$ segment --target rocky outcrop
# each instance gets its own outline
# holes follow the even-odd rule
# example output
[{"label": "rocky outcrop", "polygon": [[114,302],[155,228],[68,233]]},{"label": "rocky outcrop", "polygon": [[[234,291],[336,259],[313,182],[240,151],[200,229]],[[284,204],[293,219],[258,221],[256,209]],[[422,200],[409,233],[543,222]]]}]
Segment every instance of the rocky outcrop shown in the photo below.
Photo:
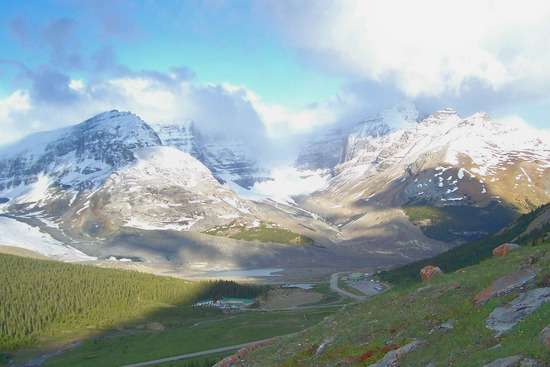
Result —
[{"label": "rocky outcrop", "polygon": [[506,256],[511,252],[520,248],[520,246],[516,244],[512,243],[504,243],[495,248],[492,252],[494,257],[501,257]]},{"label": "rocky outcrop", "polygon": [[550,302],[550,287],[548,288],[537,288],[522,294],[504,306],[495,308],[486,321],[486,327],[494,331],[496,336],[500,336],[509,331],[519,322],[537,310],[542,305],[547,302]]},{"label": "rocky outcrop", "polygon": [[210,135],[199,131],[196,125],[191,121],[183,123],[175,124],[151,125],[157,133],[162,141],[163,145],[172,146],[192,156],[208,167],[214,176],[222,183],[229,181],[235,182],[241,186],[248,188],[252,186],[255,182],[266,179],[265,173],[260,170],[258,163],[254,157],[252,157],[245,141],[232,137]]},{"label": "rocky outcrop", "polygon": [[484,367],[519,367],[522,359],[522,356],[510,356],[512,357],[501,358],[494,361],[490,363],[485,365]]},{"label": "rocky outcrop", "polygon": [[334,337],[331,336],[324,339],[323,341],[316,350],[315,355],[318,356],[322,355],[330,344],[334,341]]},{"label": "rocky outcrop", "polygon": [[409,353],[419,348],[425,344],[425,341],[420,340],[416,340],[397,349],[391,351],[386,354],[381,360],[374,364],[370,365],[370,367],[399,367],[399,361],[404,355]]},{"label": "rocky outcrop", "polygon": [[530,270],[521,270],[502,277],[494,281],[492,285],[479,292],[474,298],[474,304],[480,305],[495,297],[501,296],[509,293],[516,289],[522,287],[536,278],[536,273]]},{"label": "rocky outcrop", "polygon": [[445,333],[450,331],[454,329],[455,320],[449,320],[431,329],[429,334],[432,334],[438,332]]},{"label": "rocky outcrop", "polygon": [[420,274],[422,281],[429,281],[435,277],[436,276],[443,274],[442,270],[437,266],[429,265],[424,267],[420,270]]},{"label": "rocky outcrop", "polygon": [[517,356],[512,356],[498,359],[490,363],[485,365],[484,367],[543,367],[543,365],[537,361],[533,359],[528,358],[524,358],[519,355],[515,355]]}]

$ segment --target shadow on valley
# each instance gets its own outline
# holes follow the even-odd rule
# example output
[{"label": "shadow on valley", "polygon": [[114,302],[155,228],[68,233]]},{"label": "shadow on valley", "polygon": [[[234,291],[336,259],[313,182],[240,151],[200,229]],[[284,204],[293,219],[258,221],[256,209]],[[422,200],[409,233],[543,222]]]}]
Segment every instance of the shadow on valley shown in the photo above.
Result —
[{"label": "shadow on valley", "polygon": [[[440,180],[446,184],[431,179],[434,171],[424,170],[418,172],[405,181],[397,180],[388,184],[385,190],[367,199],[360,199],[355,201],[354,208],[358,210],[366,210],[373,205],[388,208],[402,209],[413,224],[420,228],[427,237],[440,241],[451,242],[455,245],[481,239],[504,228],[526,211],[517,208],[517,203],[508,202],[503,198],[486,186],[470,177],[463,177],[459,191],[456,183],[445,179]],[[459,172],[455,169],[448,169],[445,177],[453,178],[459,176]],[[532,210],[542,203],[536,204],[526,201],[524,206]],[[425,184],[416,184],[421,181],[423,176]]]},{"label": "shadow on valley", "polygon": [[[214,300],[229,297],[252,299],[266,291],[266,286],[244,285],[229,281],[210,281],[190,282],[178,279],[122,270],[108,269],[85,265],[61,263],[47,260],[40,260],[0,254],[0,289],[3,293],[0,310],[0,365],[13,358],[11,365],[54,366],[118,366],[249,342],[298,331],[321,320],[330,311],[257,312],[223,313],[217,309],[193,307],[194,302],[207,299]],[[56,351],[76,341],[73,348],[56,355]]]},{"label": "shadow on valley", "polygon": [[101,246],[99,256],[105,258],[114,255],[122,256],[126,254],[143,258],[153,262],[163,262],[168,265],[187,266],[198,264],[208,264],[209,268],[237,269],[278,268],[302,268],[311,267],[346,268],[353,265],[356,260],[353,255],[334,246],[328,247],[318,246],[314,244],[298,245],[271,243],[259,243],[255,241],[245,241],[228,238],[197,233],[184,233],[172,231],[141,231],[125,229],[119,234],[108,240]]}]

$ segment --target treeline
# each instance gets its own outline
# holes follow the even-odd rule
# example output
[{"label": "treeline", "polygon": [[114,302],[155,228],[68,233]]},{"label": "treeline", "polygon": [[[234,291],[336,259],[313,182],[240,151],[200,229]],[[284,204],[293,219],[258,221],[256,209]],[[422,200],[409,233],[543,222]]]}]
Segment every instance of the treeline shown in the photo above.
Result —
[{"label": "treeline", "polygon": [[464,267],[473,265],[492,256],[492,250],[497,246],[505,242],[516,241],[523,245],[527,245],[536,244],[543,240],[544,236],[548,233],[548,223],[537,230],[532,231],[526,235],[522,235],[527,229],[532,222],[546,211],[550,210],[550,204],[546,204],[530,212],[519,217],[509,226],[497,233],[486,237],[486,238],[460,245],[432,258],[419,261],[391,270],[380,273],[380,278],[385,281],[395,284],[404,284],[419,281],[420,277],[419,273],[422,268],[427,265],[434,264],[438,266],[445,272],[452,272]]},{"label": "treeline", "polygon": [[191,282],[178,279],[122,270],[100,268],[91,266],[32,259],[8,255],[0,255],[0,352],[5,352],[33,343],[37,337],[59,329],[74,329],[90,327],[110,327],[139,317],[163,304],[178,305],[190,304],[204,298],[239,297],[255,297],[265,289],[261,287],[239,284],[229,281],[211,281]]}]

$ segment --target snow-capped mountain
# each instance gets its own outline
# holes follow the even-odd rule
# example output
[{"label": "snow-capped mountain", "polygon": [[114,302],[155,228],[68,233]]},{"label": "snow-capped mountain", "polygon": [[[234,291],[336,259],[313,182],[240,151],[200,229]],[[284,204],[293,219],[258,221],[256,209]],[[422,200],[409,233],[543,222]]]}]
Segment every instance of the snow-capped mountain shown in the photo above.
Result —
[{"label": "snow-capped mountain", "polygon": [[391,129],[382,119],[369,120],[347,136],[340,163],[333,168],[333,175],[327,189],[306,200],[305,205],[311,210],[317,210],[330,217],[329,203],[339,203],[340,207],[355,208],[347,215],[358,216],[371,203],[388,207],[398,207],[419,203],[436,207],[463,206],[486,208],[495,205],[521,212],[550,201],[550,137],[544,136],[541,132],[516,123],[493,121],[485,113],[478,113],[463,119],[452,108],[436,112],[418,123],[406,123],[404,128]]},{"label": "snow-capped mountain", "polygon": [[298,169],[305,170],[330,170],[340,163],[344,154],[347,138],[350,132],[348,128],[334,128],[324,132],[316,133],[309,137],[308,141],[302,147],[299,152],[295,165]]},{"label": "snow-capped mountain", "polygon": [[477,196],[471,189],[459,199],[459,194],[467,188],[461,186],[465,179],[475,178],[480,194],[509,197],[509,187],[498,187],[508,178],[512,178],[512,186],[517,188],[522,185],[521,193],[535,203],[545,201],[550,194],[547,185],[550,162],[550,141],[527,127],[490,120],[488,114],[478,113],[466,118],[459,117],[454,110],[448,109],[435,113],[412,127],[382,134],[368,134],[358,139],[351,135],[346,148],[344,161],[336,168],[338,173],[332,182],[333,187],[355,185],[357,180],[363,180],[381,173],[392,179],[414,177],[413,184],[408,185],[404,193],[406,200],[419,199],[424,195],[429,199],[457,201],[464,200]]},{"label": "snow-capped mountain", "polygon": [[155,132],[137,116],[127,112],[110,111],[98,115],[77,125],[49,132],[34,134],[13,145],[5,147],[0,151],[0,196],[8,199],[12,199],[24,192],[30,190],[47,177],[58,188],[79,190],[86,188],[92,188],[102,183],[112,170],[123,166],[134,160],[133,151],[139,148],[160,145],[161,141]]},{"label": "snow-capped mountain", "polygon": [[398,128],[409,127],[415,124],[418,117],[418,113],[413,104],[407,103],[403,103],[392,108],[384,110],[376,115],[354,124],[341,126],[329,129],[328,131],[317,132],[313,134],[299,152],[295,165],[300,169],[310,170],[325,169],[333,169],[339,164],[352,159],[355,154],[369,148],[368,143],[371,139],[383,136]]},{"label": "snow-capped mountain", "polygon": [[0,210],[5,213],[35,217],[61,227],[67,232],[97,236],[117,229],[122,226],[149,229],[175,229],[188,230],[193,227],[202,228],[204,223],[224,223],[235,217],[251,215],[251,205],[222,185],[213,177],[209,169],[189,154],[172,147],[162,146],[162,141],[153,129],[137,116],[126,112],[110,111],[98,115],[78,125],[50,132],[36,134],[0,151]]},{"label": "snow-capped mountain", "polygon": [[82,223],[90,219],[100,225],[117,228],[122,226],[150,230],[203,230],[212,226],[226,223],[237,218],[253,217],[253,205],[241,199],[233,192],[218,182],[212,175],[208,168],[190,155],[173,147],[157,146],[135,150],[134,154],[137,160],[127,166],[114,172],[80,211],[79,215],[72,219]]},{"label": "snow-capped mountain", "polygon": [[192,121],[188,121],[180,124],[172,124],[152,125],[162,141],[163,145],[173,146],[193,156],[207,166],[216,178],[222,183],[229,182],[233,182],[245,188],[250,188],[255,182],[263,180],[265,175],[262,173],[256,160],[252,158],[247,148],[246,143],[235,138],[219,135],[205,134],[200,131]]},{"label": "snow-capped mountain", "polygon": [[[0,213],[53,228],[67,238],[85,241],[108,241],[124,231],[173,230],[203,236],[197,232],[238,221],[247,225],[261,221],[272,221],[331,246],[335,242],[346,243],[347,251],[373,256],[398,255],[413,259],[442,250],[446,245],[433,239],[451,241],[474,237],[502,228],[518,213],[550,201],[550,138],[541,132],[516,124],[494,121],[482,112],[463,119],[452,109],[439,111],[420,121],[416,111],[408,107],[392,109],[353,125],[317,136],[304,146],[296,162],[300,169],[278,170],[272,180],[262,182],[258,162],[250,158],[249,147],[243,142],[219,136],[201,134],[193,123],[166,125],[150,125],[132,113],[113,111],[102,113],[78,125],[34,135],[0,150]],[[407,217],[404,212],[411,208],[418,211]],[[255,183],[249,192],[232,183],[247,187]],[[437,229],[424,231],[431,226]]]}]

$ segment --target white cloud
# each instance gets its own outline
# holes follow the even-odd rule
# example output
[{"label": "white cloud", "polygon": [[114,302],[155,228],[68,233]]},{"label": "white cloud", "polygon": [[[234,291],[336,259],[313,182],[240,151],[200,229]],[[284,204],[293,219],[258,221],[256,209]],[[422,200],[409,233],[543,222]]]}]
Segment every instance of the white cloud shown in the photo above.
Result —
[{"label": "white cloud", "polygon": [[201,129],[209,133],[247,140],[253,150],[256,145],[261,146],[266,135],[266,129],[260,116],[247,96],[248,92],[244,88],[227,85],[201,84],[179,79],[168,74],[137,74],[102,81],[88,82],[67,78],[63,79],[67,85],[56,86],[61,89],[66,88],[74,92],[71,102],[46,100],[36,97],[32,90],[18,90],[0,101],[0,126],[4,131],[0,136],[0,144],[9,143],[30,133],[43,130],[48,130],[78,123],[96,114],[113,109],[135,112],[146,121],[154,123],[174,123],[194,120]]},{"label": "white cloud", "polygon": [[348,0],[307,2],[307,6],[301,1],[279,1],[273,0],[269,15],[274,16],[291,43],[301,50],[317,56],[316,61],[338,71],[367,79],[395,83],[408,97],[425,96],[436,96],[446,93],[460,94],[466,84],[472,80],[478,80],[497,90],[518,82],[532,83],[538,85],[550,82],[550,49],[547,45],[550,38],[550,2],[539,0],[516,1],[512,0],[467,0],[463,1],[441,0],[408,1],[394,0]]},{"label": "white cloud", "polygon": [[319,190],[326,188],[327,184],[327,177],[320,171],[298,171],[295,167],[282,166],[271,169],[270,177],[273,179],[255,183],[251,190],[252,195],[256,195],[256,198],[270,198],[277,201],[286,202],[293,202],[292,196],[306,195]]},{"label": "white cloud", "polygon": [[17,116],[20,114],[30,110],[30,98],[27,92],[21,90],[17,90],[3,99],[0,99],[0,128],[2,132],[0,135],[0,145],[4,142],[10,141],[20,137],[20,133],[17,129],[18,121]]},{"label": "white cloud", "polygon": [[83,81],[79,79],[71,79],[68,86],[70,89],[76,92],[80,92],[84,90],[85,85]]},{"label": "white cloud", "polygon": [[341,111],[335,105],[331,106],[330,102],[326,102],[297,109],[289,108],[283,105],[266,103],[258,96],[252,92],[248,91],[247,97],[260,116],[270,136],[275,138],[287,136],[288,134],[308,132],[317,127],[331,123],[337,120]]},{"label": "white cloud", "polygon": [[16,112],[25,111],[30,109],[30,100],[27,92],[19,90],[17,90],[11,94],[4,99],[0,101],[0,121],[10,119],[13,113]]}]

